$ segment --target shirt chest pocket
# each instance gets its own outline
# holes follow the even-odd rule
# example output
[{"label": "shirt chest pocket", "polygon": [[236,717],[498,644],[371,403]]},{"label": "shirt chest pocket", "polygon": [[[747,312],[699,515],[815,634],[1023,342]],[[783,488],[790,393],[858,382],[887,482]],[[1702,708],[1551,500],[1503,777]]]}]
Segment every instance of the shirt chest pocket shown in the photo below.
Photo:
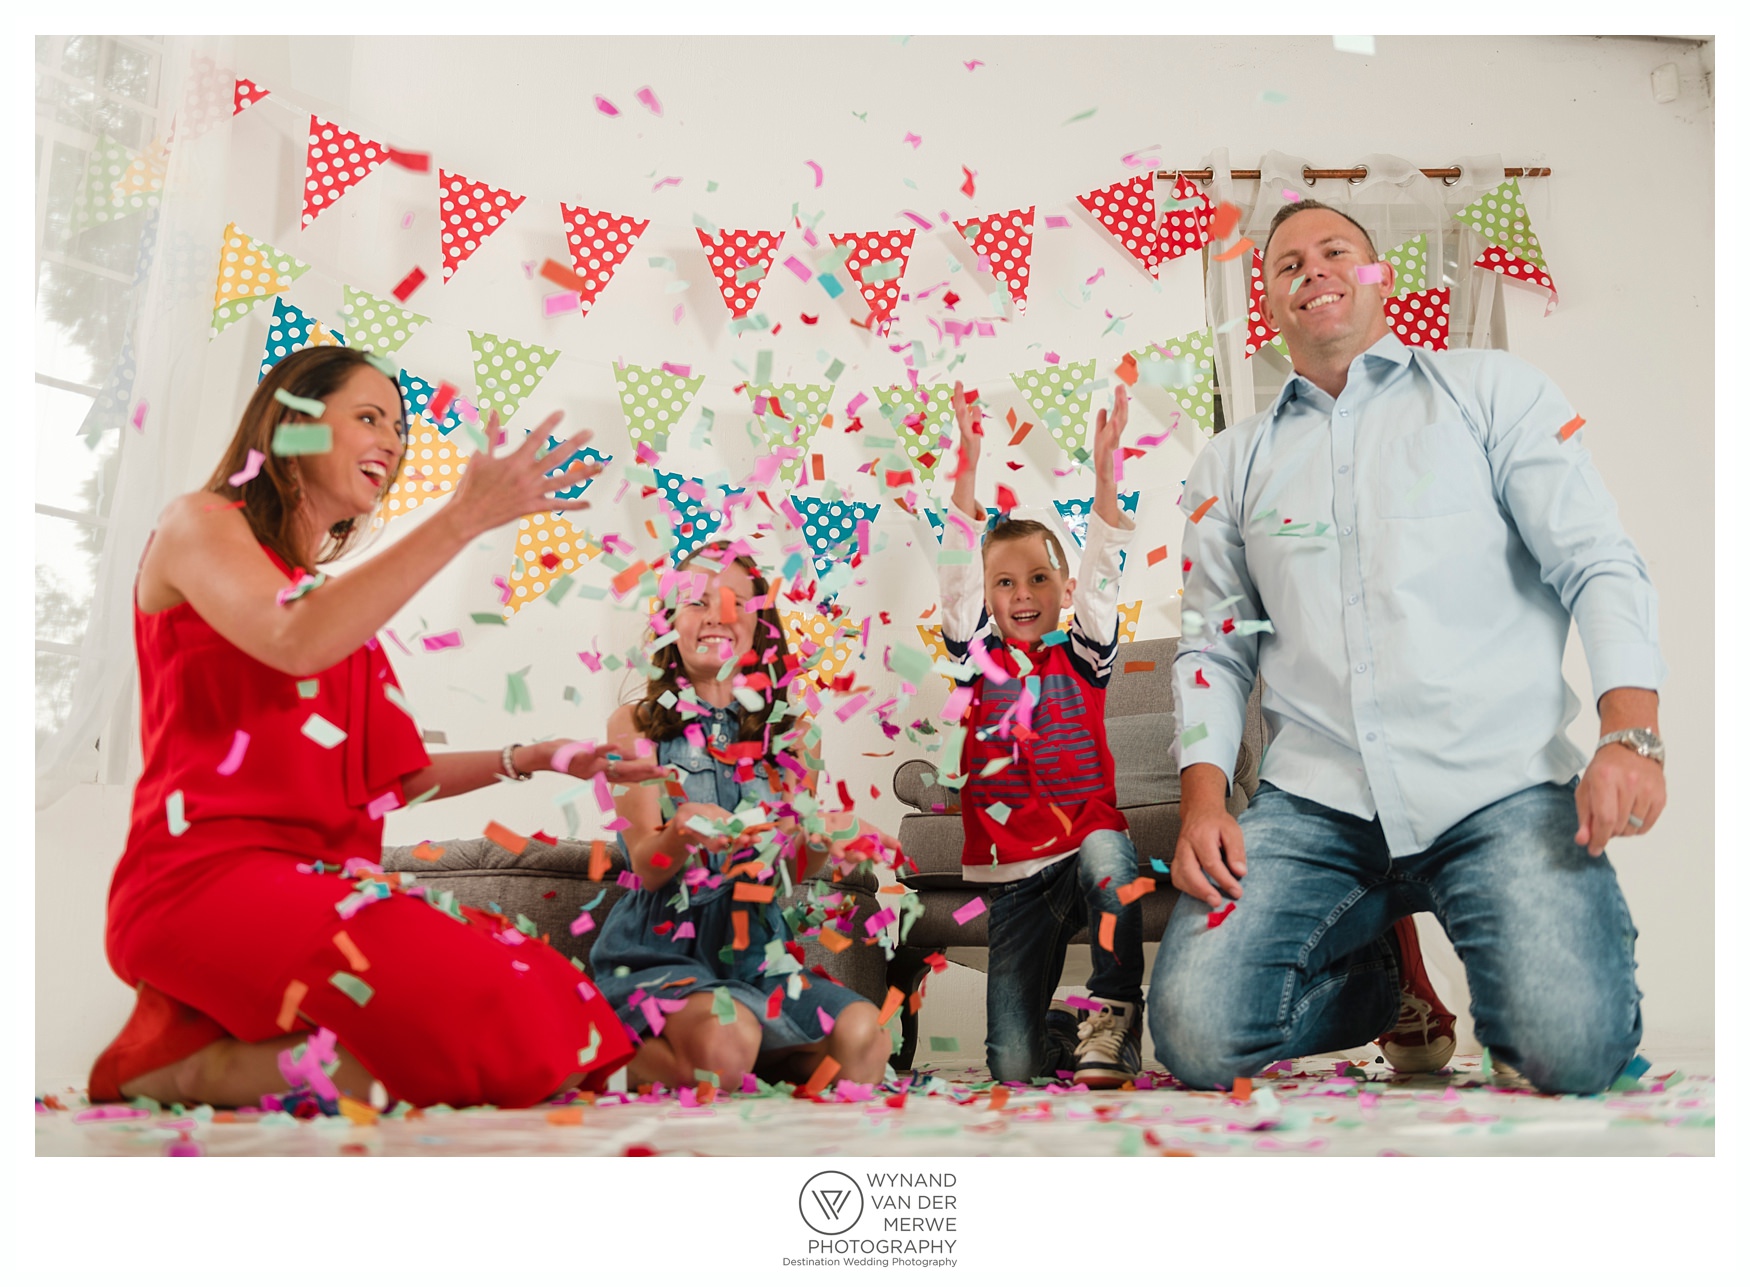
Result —
[{"label": "shirt chest pocket", "polygon": [[1382,445],[1378,459],[1377,485],[1373,490],[1379,515],[1386,518],[1417,518],[1441,516],[1494,507],[1495,501],[1487,459],[1465,422],[1455,417],[1395,433]]}]

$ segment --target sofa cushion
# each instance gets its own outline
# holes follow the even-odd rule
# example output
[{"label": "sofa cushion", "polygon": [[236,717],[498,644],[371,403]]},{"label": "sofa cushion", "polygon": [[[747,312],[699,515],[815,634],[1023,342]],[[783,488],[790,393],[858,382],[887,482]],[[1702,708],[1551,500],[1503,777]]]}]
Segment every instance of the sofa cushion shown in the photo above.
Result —
[{"label": "sofa cushion", "polygon": [[1142,805],[1177,803],[1180,798],[1179,772],[1173,750],[1171,716],[1149,713],[1116,716],[1105,720],[1106,738],[1115,764],[1117,803],[1120,810]]}]

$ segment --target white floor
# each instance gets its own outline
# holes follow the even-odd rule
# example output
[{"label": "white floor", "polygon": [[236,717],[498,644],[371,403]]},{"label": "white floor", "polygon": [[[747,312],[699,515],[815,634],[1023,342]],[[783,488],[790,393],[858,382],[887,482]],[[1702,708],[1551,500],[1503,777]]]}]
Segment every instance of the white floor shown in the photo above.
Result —
[{"label": "white floor", "polygon": [[662,1155],[747,1156],[1133,1156],[1137,1155],[1712,1156],[1715,1148],[1715,1084],[1711,1059],[1655,1060],[1639,1089],[1594,1096],[1544,1096],[1483,1085],[1476,1058],[1461,1057],[1442,1075],[1395,1078],[1383,1064],[1353,1066],[1328,1058],[1304,1059],[1259,1079],[1249,1103],[1218,1094],[1153,1088],[1095,1093],[1050,1086],[1012,1093],[994,1111],[982,1068],[937,1067],[920,1071],[900,1102],[894,1090],[853,1089],[849,1102],[817,1103],[781,1095],[731,1097],[700,1105],[688,1094],[638,1100],[610,1094],[590,1104],[522,1110],[429,1111],[418,1117],[358,1124],[343,1117],[298,1121],[284,1115],[183,1114],[112,1108],[91,1111],[74,1091],[37,1104],[37,1156],[342,1156],[613,1156],[635,1149]]}]

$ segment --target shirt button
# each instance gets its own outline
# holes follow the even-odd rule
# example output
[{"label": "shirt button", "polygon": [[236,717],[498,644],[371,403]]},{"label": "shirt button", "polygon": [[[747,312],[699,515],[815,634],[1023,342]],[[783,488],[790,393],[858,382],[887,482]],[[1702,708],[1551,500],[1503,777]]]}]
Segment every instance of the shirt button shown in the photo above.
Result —
[{"label": "shirt button", "polygon": [[1351,594],[1347,600],[1349,604],[1354,604],[1358,602],[1359,595]]},{"label": "shirt button", "polygon": [[1339,411],[1339,415],[1345,417],[1349,416],[1350,412],[1346,409],[1344,409]]},{"label": "shirt button", "polygon": [[1364,673],[1366,669],[1366,665],[1363,663],[1355,666],[1356,673]]},{"label": "shirt button", "polygon": [[1338,472],[1340,474],[1347,474],[1349,471],[1349,466],[1345,465],[1339,467]]},{"label": "shirt button", "polygon": [[1377,740],[1377,734],[1369,732],[1366,736],[1366,741],[1373,742]]},{"label": "shirt button", "polygon": [[1342,534],[1346,536],[1352,533],[1352,528],[1346,526],[1340,529]]}]

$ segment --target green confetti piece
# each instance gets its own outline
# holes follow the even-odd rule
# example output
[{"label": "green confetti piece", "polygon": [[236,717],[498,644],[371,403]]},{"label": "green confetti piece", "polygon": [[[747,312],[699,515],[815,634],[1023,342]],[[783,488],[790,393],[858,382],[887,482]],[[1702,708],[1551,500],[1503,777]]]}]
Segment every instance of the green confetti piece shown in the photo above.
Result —
[{"label": "green confetti piece", "polygon": [[657,368],[625,365],[616,367],[615,374],[620,403],[630,437],[635,444],[647,445],[659,453],[667,450],[670,431],[678,425],[704,382],[705,376],[679,377]]},{"label": "green confetti piece", "polygon": [[538,938],[541,933],[536,923],[524,914],[518,912],[514,922],[519,932],[530,938]]},{"label": "green confetti piece", "polygon": [[726,987],[718,987],[713,990],[712,1012],[721,1025],[730,1025],[736,1022],[735,1002]]},{"label": "green confetti piece", "polygon": [[1182,746],[1188,747],[1207,738],[1209,734],[1205,723],[1200,723],[1185,730],[1180,738]]},{"label": "green confetti piece", "polygon": [[574,578],[569,574],[565,574],[553,582],[543,597],[556,608],[573,587],[575,583]]},{"label": "green confetti piece", "polygon": [[1392,266],[1396,275],[1393,295],[1400,296],[1427,289],[1428,237],[1424,234],[1420,234],[1381,255],[1381,259]]},{"label": "green confetti piece", "polygon": [[1097,107],[1095,107],[1074,115],[1066,120],[1063,124],[1065,125],[1090,118],[1098,111]]},{"label": "green confetti piece", "polygon": [[470,331],[480,413],[483,420],[493,411],[497,412],[501,425],[510,425],[523,402],[546,375],[559,354],[554,350],[491,333]]},{"label": "green confetti piece", "polygon": [[750,263],[736,271],[735,279],[738,285],[746,285],[763,279],[766,274],[765,267],[758,263]]},{"label": "green confetti piece", "polygon": [[312,713],[303,724],[300,731],[309,739],[325,749],[333,749],[346,739],[347,733],[319,714]]},{"label": "green confetti piece", "polygon": [[1272,90],[1265,90],[1260,95],[1260,100],[1265,103],[1276,104],[1284,103],[1288,101],[1288,95]]},{"label": "green confetti piece", "polygon": [[1245,636],[1257,633],[1275,633],[1273,625],[1269,620],[1243,620],[1235,622],[1235,635]]},{"label": "green confetti piece", "polygon": [[772,351],[768,349],[761,349],[756,354],[753,382],[757,385],[765,386],[771,384],[771,375],[773,356]]},{"label": "green confetti piece", "polygon": [[281,388],[274,391],[275,401],[295,411],[316,417],[324,416],[326,409],[325,403],[319,400],[302,398],[292,394]]},{"label": "green confetti piece", "polygon": [[[378,353],[391,356],[396,355],[417,330],[430,322],[429,318],[402,308],[395,302],[343,284],[343,303],[339,312],[350,321],[349,331],[355,342]],[[383,372],[393,378],[398,378],[399,367],[390,366]]]},{"label": "green confetti piece", "polygon": [[823,373],[829,383],[835,383],[842,374],[846,368],[843,362],[835,358]]},{"label": "green confetti piece", "polygon": [[483,612],[474,612],[469,614],[474,624],[488,625],[507,625],[506,621],[501,613]]},{"label": "green confetti piece", "polygon": [[411,807],[435,798],[440,789],[439,785],[434,785],[419,795],[407,801],[405,807]]},{"label": "green confetti piece", "polygon": [[312,678],[297,681],[296,686],[299,697],[303,699],[310,699],[316,697],[319,691],[320,685],[319,679]]},{"label": "green confetti piece", "polygon": [[520,711],[532,712],[534,708],[525,678],[526,667],[524,671],[507,673],[506,678],[506,694],[503,707],[507,713],[516,713]]},{"label": "green confetti piece", "polygon": [[1431,471],[1421,476],[1416,482],[1406,493],[1404,498],[1406,502],[1411,502],[1418,498],[1434,480],[1435,474]]},{"label": "green confetti piece", "polygon": [[332,427],[326,424],[285,423],[276,426],[271,445],[272,454],[283,457],[292,456],[324,454],[332,450]]},{"label": "green confetti piece", "polygon": [[343,993],[361,1007],[367,1004],[374,994],[374,989],[368,984],[354,975],[344,971],[338,971],[329,977],[330,984]]},{"label": "green confetti piece", "polygon": [[172,837],[179,837],[187,832],[191,825],[186,819],[184,811],[185,807],[183,790],[179,789],[172,792],[166,799],[167,826]]},{"label": "green confetti piece", "polygon": [[951,1036],[938,1036],[932,1035],[930,1039],[930,1048],[933,1053],[947,1053],[958,1052],[959,1048],[958,1038]]},{"label": "green confetti piece", "polygon": [[986,807],[985,812],[991,819],[999,825],[1005,825],[1012,811],[1011,806],[999,801]]}]

